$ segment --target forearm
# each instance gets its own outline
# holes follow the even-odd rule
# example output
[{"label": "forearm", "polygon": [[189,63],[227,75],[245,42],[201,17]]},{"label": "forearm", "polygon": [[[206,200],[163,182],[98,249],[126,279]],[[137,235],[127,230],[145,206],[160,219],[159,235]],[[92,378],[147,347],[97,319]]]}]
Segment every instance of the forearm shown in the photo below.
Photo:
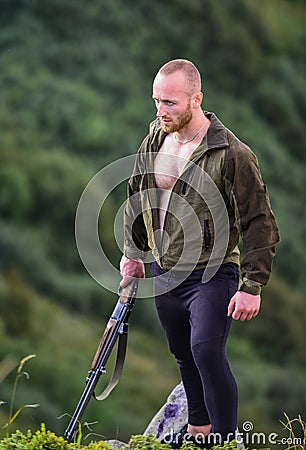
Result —
[{"label": "forearm", "polygon": [[149,250],[146,229],[143,221],[142,214],[139,214],[137,210],[133,204],[133,200],[129,199],[126,206],[124,216],[124,243],[123,252],[126,257],[130,259],[145,259],[146,254]]},{"label": "forearm", "polygon": [[[239,290],[255,295],[260,294],[261,288],[267,284],[271,274],[273,261],[276,252],[275,248],[278,241],[276,236],[274,243],[264,247],[259,245],[265,242],[252,242],[250,243],[244,239],[245,253],[240,265],[241,267],[241,280]],[[258,233],[256,227],[254,230],[248,230],[254,234]]]},{"label": "forearm", "polygon": [[127,194],[128,196],[126,205],[124,211],[124,247],[123,252],[125,256],[131,259],[135,259],[139,258],[144,259],[149,249],[147,235],[142,213],[141,195],[140,194],[143,175],[145,171],[144,168],[144,163],[140,161],[142,155],[138,152],[133,173],[127,185]]}]

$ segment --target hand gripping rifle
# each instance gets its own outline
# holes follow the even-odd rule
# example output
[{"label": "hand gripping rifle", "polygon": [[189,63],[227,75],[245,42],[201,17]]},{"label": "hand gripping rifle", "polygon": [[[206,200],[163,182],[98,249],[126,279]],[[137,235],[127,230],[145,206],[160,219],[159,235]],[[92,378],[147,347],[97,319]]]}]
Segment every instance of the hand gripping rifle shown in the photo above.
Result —
[{"label": "hand gripping rifle", "polygon": [[[133,280],[128,286],[119,291],[119,298],[108,322],[97,350],[92,362],[86,381],[86,385],[68,426],[64,434],[65,439],[71,442],[73,440],[77,427],[92,395],[96,400],[104,400],[119,382],[124,362],[126,352],[128,329],[128,322],[133,306],[135,302],[138,284],[138,280]],[[118,337],[117,358],[113,375],[108,385],[100,395],[96,396],[94,392],[101,375],[106,372],[106,364],[109,357],[116,342]]]}]

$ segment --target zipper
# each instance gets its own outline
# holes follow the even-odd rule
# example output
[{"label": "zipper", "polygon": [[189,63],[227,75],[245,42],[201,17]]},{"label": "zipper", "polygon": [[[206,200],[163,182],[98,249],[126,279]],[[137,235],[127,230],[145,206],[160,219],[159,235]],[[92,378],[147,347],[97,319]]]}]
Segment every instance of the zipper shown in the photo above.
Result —
[{"label": "zipper", "polygon": [[[182,195],[186,195],[187,188],[188,186],[188,182],[190,178],[192,172],[192,168],[193,164],[199,165],[198,164],[206,155],[206,153],[208,149],[206,149],[202,155],[194,161],[191,160],[192,164],[193,163],[191,167],[187,167],[186,170],[180,175],[183,176],[184,172],[186,173],[183,186],[181,191]],[[167,218],[168,214],[169,206],[171,202],[172,195],[178,182],[180,181],[180,178],[178,178],[175,183],[171,190],[168,203],[166,212],[164,217],[163,230],[160,245],[160,258],[161,268],[162,266],[162,261],[164,238],[164,231]],[[209,228],[208,226],[208,219],[207,221],[207,225],[204,225],[204,230],[206,226],[207,228],[208,245],[208,249],[206,244],[206,247],[207,251],[209,249],[211,237]],[[152,212],[152,206],[150,200],[150,196],[148,196],[149,204]],[[205,236],[205,231],[204,232],[204,238]],[[153,165],[154,167],[154,163],[153,161]],[[153,169],[153,173],[154,175],[154,171]]]},{"label": "zipper", "polygon": [[204,231],[203,229],[204,239],[205,249],[207,252],[210,248],[211,240],[211,231],[210,233],[209,223],[208,219],[204,219]]},{"label": "zipper", "polygon": [[[185,172],[185,174],[183,186],[181,191],[182,195],[186,195],[187,190],[189,182],[189,180],[193,171],[193,164],[194,164],[198,165],[201,160],[206,156],[206,150],[197,160],[193,161],[192,162],[191,160],[192,164],[190,167],[186,167],[185,171],[181,174],[182,178]],[[179,177],[175,183],[171,190],[168,203],[167,208],[164,219],[163,230],[165,229],[165,226],[168,214],[169,207],[173,193],[178,182],[181,181]],[[204,226],[204,230],[206,226],[208,231],[207,230],[208,247],[208,249],[206,244],[206,250],[208,250],[210,246],[211,236],[208,224],[208,219],[207,221],[207,225],[205,225]],[[161,252],[163,248],[164,234],[164,233],[162,233],[161,246]],[[204,237],[205,235],[205,231],[204,232]]]}]

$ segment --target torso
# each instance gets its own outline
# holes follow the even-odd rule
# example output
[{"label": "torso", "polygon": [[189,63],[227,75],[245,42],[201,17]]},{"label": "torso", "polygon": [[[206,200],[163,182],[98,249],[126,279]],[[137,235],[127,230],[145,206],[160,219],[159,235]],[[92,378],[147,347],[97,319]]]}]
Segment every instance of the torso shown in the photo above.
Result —
[{"label": "torso", "polygon": [[204,136],[200,136],[194,141],[184,145],[180,145],[174,140],[172,135],[169,134],[165,139],[160,149],[159,150],[154,162],[154,173],[156,185],[160,189],[159,196],[159,210],[160,226],[162,230],[163,228],[165,216],[168,205],[171,192],[177,180],[183,171],[184,167],[194,151],[200,144]]}]

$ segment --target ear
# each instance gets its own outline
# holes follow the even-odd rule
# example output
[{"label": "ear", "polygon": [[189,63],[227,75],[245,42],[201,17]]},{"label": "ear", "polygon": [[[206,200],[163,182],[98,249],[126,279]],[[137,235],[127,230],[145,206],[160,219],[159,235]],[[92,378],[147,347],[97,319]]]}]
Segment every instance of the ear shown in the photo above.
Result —
[{"label": "ear", "polygon": [[200,107],[202,103],[203,98],[203,94],[202,92],[198,92],[193,95],[192,104],[193,107],[196,108]]}]

